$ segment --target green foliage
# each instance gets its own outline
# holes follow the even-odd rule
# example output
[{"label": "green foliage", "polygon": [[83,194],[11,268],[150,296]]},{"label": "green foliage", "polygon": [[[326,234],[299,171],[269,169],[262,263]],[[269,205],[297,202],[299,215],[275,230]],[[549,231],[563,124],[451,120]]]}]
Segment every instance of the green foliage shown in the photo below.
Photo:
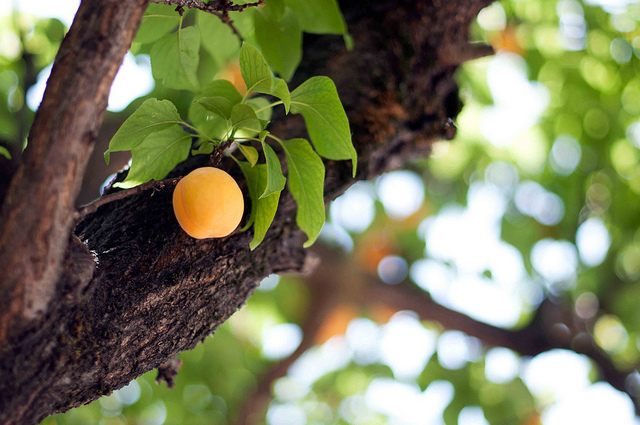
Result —
[{"label": "green foliage", "polygon": [[189,27],[172,34],[167,34],[154,43],[150,54],[153,74],[155,78],[161,80],[164,85],[169,88],[195,91],[199,91],[199,84],[197,76],[197,72],[199,61],[200,34],[197,29],[193,27]]},{"label": "green foliage", "polygon": [[304,0],[286,0],[287,6],[291,7],[300,21],[302,30],[309,33],[324,34],[346,34],[346,25],[338,6],[336,0],[319,0],[311,2]]},{"label": "green foliage", "polygon": [[267,165],[261,164],[253,166],[250,163],[237,161],[247,181],[249,190],[252,201],[251,211],[249,220],[246,226],[254,225],[254,237],[250,245],[250,249],[255,249],[262,241],[275,216],[277,208],[281,190],[275,191],[267,196],[259,196],[265,191],[268,180],[267,175],[268,174]]},{"label": "green foliage", "polygon": [[284,80],[274,77],[267,63],[261,53],[255,48],[245,43],[240,51],[239,61],[243,79],[247,87],[247,94],[254,92],[268,94],[278,97],[284,105],[288,114],[291,100],[289,90]]},{"label": "green foliage", "polygon": [[2,146],[0,146],[0,155],[4,156],[7,159],[11,159],[11,155],[9,151],[6,147]]},{"label": "green foliage", "polygon": [[175,7],[162,4],[150,4],[143,16],[142,21],[135,38],[133,42],[140,43],[147,43],[154,42],[173,29],[180,23],[180,17],[175,11]]},{"label": "green foliage", "polygon": [[126,178],[123,182],[118,182],[114,186],[122,188],[129,188],[153,179],[160,180],[165,176],[179,163],[185,160],[189,154],[191,146],[191,135],[187,133],[178,125],[172,125],[170,128],[153,133],[146,137],[142,143],[136,147],[132,149],[132,164]]},{"label": "green foliage", "polygon": [[[291,96],[285,80],[274,76],[267,62],[258,49],[245,43],[239,51],[240,72],[248,91],[243,95],[227,80],[213,80],[195,95],[188,112],[189,122],[182,120],[175,106],[168,100],[147,99],[123,124],[111,141],[105,157],[108,163],[110,151],[132,150],[132,165],[125,180],[115,185],[122,188],[129,188],[153,179],[161,179],[189,154],[210,154],[225,141],[235,142],[237,149],[249,162],[238,162],[247,180],[252,206],[250,217],[244,228],[254,225],[254,238],[250,245],[252,250],[261,243],[275,215],[280,195],[287,181],[283,174],[278,153],[267,143],[267,136],[281,144],[289,165],[289,188],[298,205],[296,222],[308,236],[307,247],[315,241],[324,223],[325,216],[323,195],[324,164],[305,139],[282,141],[265,129],[269,122],[273,107],[282,104],[288,114],[291,103]],[[320,155],[330,159],[352,159],[355,173],[355,150],[352,145],[347,118],[332,80],[315,76],[295,90],[295,107],[292,112],[302,114],[308,126],[310,136]],[[156,77],[160,77],[157,67],[159,61],[171,61],[172,65],[162,71],[165,86],[198,90],[195,81],[197,60],[191,60],[199,36],[195,27],[188,27],[158,39],[150,50]],[[251,97],[255,92],[275,96],[279,101],[271,103],[263,97]],[[258,142],[266,163],[258,165],[259,153],[251,143]],[[283,21],[292,12],[288,10],[283,13]],[[196,148],[192,150],[192,138]],[[188,60],[181,62],[182,55]],[[288,66],[290,74],[294,67]]]},{"label": "green foliage", "polygon": [[181,119],[175,107],[170,101],[166,100],[148,99],[126,120],[110,141],[109,148],[105,153],[105,160],[109,164],[110,152],[132,150],[139,146],[150,135],[155,132],[167,129],[176,124],[181,123]]},{"label": "green foliage", "polygon": [[325,158],[337,160],[348,159],[352,160],[354,178],[356,172],[357,154],[352,144],[348,120],[341,103],[334,83],[328,77],[312,77],[297,88],[291,93],[292,112],[303,115],[311,140],[319,154]]},{"label": "green foliage", "polygon": [[277,192],[277,193],[281,192],[284,188],[286,181],[282,173],[280,162],[278,157],[273,148],[263,141],[261,144],[262,146],[266,161],[267,171],[266,175],[267,179],[265,188],[259,198],[263,198]]},{"label": "green foliage", "polygon": [[323,186],[325,170],[323,162],[313,150],[307,141],[303,139],[293,139],[280,141],[286,156],[288,167],[288,186],[298,206],[296,220],[301,229],[307,234],[308,238],[305,247],[309,246],[314,243],[324,223],[325,214],[324,209]]},{"label": "green foliage", "polygon": [[255,24],[256,38],[265,57],[274,70],[280,74],[287,81],[291,79],[302,58],[302,35],[296,15],[292,10],[288,9],[283,15],[276,18],[276,13],[260,12],[255,13]]}]

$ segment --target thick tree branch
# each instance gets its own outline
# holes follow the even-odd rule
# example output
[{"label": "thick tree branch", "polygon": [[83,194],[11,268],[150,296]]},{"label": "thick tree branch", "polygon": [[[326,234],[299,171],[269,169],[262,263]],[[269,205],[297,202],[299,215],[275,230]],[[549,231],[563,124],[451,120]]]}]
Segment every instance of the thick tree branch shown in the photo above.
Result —
[{"label": "thick tree branch", "polygon": [[[42,108],[32,130],[31,145],[36,162],[18,172],[3,211],[3,225],[12,231],[1,235],[0,262],[11,278],[2,282],[2,327],[6,333],[0,348],[0,423],[32,424],[48,415],[86,403],[123,385],[201,341],[243,304],[264,275],[301,270],[308,264],[302,245],[305,237],[295,224],[295,202],[287,192],[282,195],[279,211],[263,243],[254,251],[249,251],[250,232],[238,233],[223,239],[193,240],[180,229],[172,213],[171,192],[148,190],[102,206],[82,220],[75,229],[78,238],[70,234],[72,207],[95,129],[84,121],[98,122],[106,105],[106,93],[110,81],[102,76],[114,74],[144,10],[144,0],[96,1],[83,3],[58,58]],[[357,47],[349,53],[341,37],[306,37],[305,59],[292,85],[319,73],[333,78],[350,120],[354,143],[359,155],[358,179],[368,179],[401,166],[411,157],[427,155],[434,139],[450,136],[450,121],[460,110],[453,65],[439,62],[439,50],[468,44],[468,26],[488,0],[431,1],[377,0],[366,2],[347,0],[340,2]],[[354,183],[349,163],[326,161],[325,199],[328,203]],[[271,130],[283,138],[306,137],[303,121],[299,116],[275,117]],[[31,320],[23,320],[20,285],[38,288],[38,308],[30,306]],[[178,177],[210,160],[196,157],[179,166],[168,178]],[[220,165],[243,180],[231,160]],[[18,216],[16,204],[29,219]],[[29,253],[25,258],[10,251]]]},{"label": "thick tree branch", "polygon": [[28,144],[3,204],[0,219],[0,269],[4,271],[0,290],[0,343],[4,342],[9,329],[21,320],[30,321],[43,315],[54,293],[73,223],[72,209],[105,110],[110,86],[135,33],[148,0],[104,1],[97,2],[84,1],[79,8],[75,21],[61,45],[40,107],[37,112],[28,139]]}]

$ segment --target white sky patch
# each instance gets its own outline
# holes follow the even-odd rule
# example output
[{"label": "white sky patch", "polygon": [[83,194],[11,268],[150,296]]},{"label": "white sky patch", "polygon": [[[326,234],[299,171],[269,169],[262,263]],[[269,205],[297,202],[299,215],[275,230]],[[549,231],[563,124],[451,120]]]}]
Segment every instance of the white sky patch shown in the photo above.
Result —
[{"label": "white sky patch", "polygon": [[324,345],[314,347],[304,353],[289,369],[289,376],[295,379],[307,387],[311,387],[311,385],[321,377],[330,372],[344,368],[352,359],[352,350],[347,343],[345,338],[340,336],[330,338]]},{"label": "white sky patch", "polygon": [[483,411],[480,406],[465,406],[461,411],[458,418],[458,425],[490,425],[486,419]]},{"label": "white sky patch", "polygon": [[330,208],[330,217],[333,224],[340,226],[348,231],[356,233],[360,233],[366,230],[372,222],[375,216],[375,207],[374,203],[375,195],[375,190],[371,182],[358,182],[351,187],[342,195],[333,201]]},{"label": "white sky patch", "polygon": [[403,170],[388,173],[381,176],[377,179],[376,184],[378,196],[384,207],[387,214],[392,218],[397,220],[401,220],[417,212],[424,202],[425,190],[422,178],[414,172]]},{"label": "white sky patch", "polygon": [[272,403],[267,413],[267,423],[270,425],[304,425],[307,421],[306,415],[302,407],[295,404],[288,404]]},{"label": "white sky patch", "polygon": [[[524,365],[522,376],[523,380],[533,394],[544,404],[559,400],[583,390],[590,385],[589,374],[592,367],[590,361],[587,357],[568,350],[555,349],[536,356]],[[565,423],[580,423],[571,421]],[[617,423],[612,421],[603,423]]]},{"label": "white sky patch", "polygon": [[51,18],[57,18],[69,28],[80,4],[80,0],[67,0],[59,2],[47,0],[0,0],[0,16],[10,15],[12,11],[16,9],[23,13],[30,14],[42,19]]},{"label": "white sky patch", "polygon": [[592,425],[612,424],[619,425],[636,425],[640,422],[635,416],[633,403],[628,395],[613,388],[607,383],[599,382],[570,394],[564,399],[544,411],[541,418],[543,425],[565,425],[569,424]]},{"label": "white sky patch", "polygon": [[510,382],[519,375],[521,364],[521,360],[514,352],[506,348],[500,347],[489,349],[485,356],[485,375],[488,380],[493,383],[502,384]]},{"label": "white sky patch", "polygon": [[[469,189],[467,207],[452,205],[444,206],[437,215],[426,220],[419,226],[419,233],[426,241],[425,259],[416,261],[410,269],[411,277],[418,285],[427,290],[437,302],[490,324],[505,327],[511,327],[517,324],[522,316],[524,304],[535,305],[530,287],[522,256],[516,248],[500,240],[501,222],[507,206],[507,191],[501,186],[486,182],[473,182]],[[489,272],[490,278],[484,275]]]},{"label": "white sky patch", "polygon": [[[123,63],[116,76],[109,95],[108,111],[117,112],[124,110],[134,99],[147,94],[152,91],[155,85],[151,72],[151,67],[148,55],[141,55],[135,56],[128,52],[124,58]],[[41,102],[51,70],[51,65],[42,70],[38,76],[36,84],[28,90],[26,98],[28,106],[35,111]]]},{"label": "white sky patch", "polygon": [[579,164],[581,157],[581,146],[574,137],[567,135],[561,135],[556,138],[549,154],[549,163],[556,173],[563,175],[568,175],[572,173]]},{"label": "white sky patch", "polygon": [[492,59],[487,71],[487,82],[493,98],[494,104],[485,108],[483,113],[481,126],[483,135],[495,146],[504,147],[510,145],[519,134],[536,124],[548,106],[550,96],[547,88],[541,83],[528,80],[525,60],[513,53],[499,53]]},{"label": "white sky patch", "polygon": [[262,333],[262,355],[266,358],[272,360],[281,359],[286,357],[293,353],[302,340],[302,331],[298,325],[289,323],[280,324],[264,329]]},{"label": "white sky patch", "polygon": [[365,397],[370,408],[391,417],[391,423],[411,425],[439,425],[444,424],[442,417],[444,410],[454,397],[454,389],[452,384],[446,381],[434,381],[422,393],[416,384],[402,383],[386,378],[375,378],[366,390]]},{"label": "white sky patch", "polygon": [[575,282],[578,263],[578,254],[575,245],[565,240],[554,240],[549,238],[545,238],[537,242],[532,249],[531,254],[531,262],[535,270],[541,275],[549,289],[567,288],[572,286]]},{"label": "white sky patch", "polygon": [[594,267],[600,265],[605,259],[611,244],[611,237],[603,221],[597,217],[591,217],[581,224],[576,233],[576,242],[579,252],[581,261],[586,265],[590,267]]},{"label": "white sky patch", "polygon": [[462,368],[478,354],[480,350],[480,345],[477,339],[468,336],[462,332],[458,331],[445,331],[438,339],[437,345],[438,361],[445,368],[454,370]]},{"label": "white sky patch", "polygon": [[375,322],[365,318],[356,318],[351,321],[348,326],[346,332],[346,339],[349,346],[354,351],[353,356],[355,361],[362,364],[368,364],[378,360],[379,354],[378,347],[381,334],[381,330]]},{"label": "white sky patch", "polygon": [[414,315],[406,312],[401,312],[394,315],[391,319],[383,328],[380,343],[380,361],[388,366],[393,370],[395,378],[403,380],[414,379],[421,373],[429,359],[435,351],[437,335],[435,331],[427,330]]}]

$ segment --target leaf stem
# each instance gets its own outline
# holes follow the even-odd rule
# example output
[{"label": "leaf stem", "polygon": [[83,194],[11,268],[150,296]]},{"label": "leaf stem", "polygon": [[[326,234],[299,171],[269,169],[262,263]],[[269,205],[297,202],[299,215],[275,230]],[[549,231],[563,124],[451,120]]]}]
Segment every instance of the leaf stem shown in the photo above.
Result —
[{"label": "leaf stem", "polygon": [[278,105],[283,104],[283,101],[277,101],[257,110],[255,110],[255,113],[258,114],[258,113],[270,108],[272,108]]}]

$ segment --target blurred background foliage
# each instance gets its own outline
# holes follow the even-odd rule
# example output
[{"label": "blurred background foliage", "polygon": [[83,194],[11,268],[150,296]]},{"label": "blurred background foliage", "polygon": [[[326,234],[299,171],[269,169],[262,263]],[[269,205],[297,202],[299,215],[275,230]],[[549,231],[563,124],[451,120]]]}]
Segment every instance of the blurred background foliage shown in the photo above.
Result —
[{"label": "blurred background foliage", "polygon": [[[454,141],[435,143],[430,159],[416,159],[408,168],[357,184],[332,204],[316,251],[325,263],[310,278],[269,276],[245,307],[195,349],[179,355],[183,363],[172,390],[155,383],[157,372],[149,373],[120,390],[89,405],[45,420],[43,424],[194,424],[265,423],[272,425],[325,424],[568,424],[639,424],[636,414],[640,390],[640,144],[640,3],[622,0],[500,0],[482,11],[471,33],[474,40],[491,44],[498,54],[465,64],[457,74],[465,107],[456,121],[458,133]],[[61,7],[39,11],[25,2],[4,3],[0,20],[0,143],[13,157],[12,162],[1,157],[0,171],[14,167],[46,82],[47,69],[72,17],[59,16]],[[192,94],[153,84],[145,45],[135,43],[114,86],[97,156],[78,203],[86,203],[97,196],[99,184],[129,160],[122,152],[108,167],[100,160],[109,138],[125,118],[147,97],[170,98],[185,116]],[[200,79],[205,82],[216,76],[236,80],[239,76],[231,54],[204,45],[201,51]],[[518,352],[517,329],[544,335],[549,345]],[[201,18],[189,11],[184,22],[197,23]]]}]

